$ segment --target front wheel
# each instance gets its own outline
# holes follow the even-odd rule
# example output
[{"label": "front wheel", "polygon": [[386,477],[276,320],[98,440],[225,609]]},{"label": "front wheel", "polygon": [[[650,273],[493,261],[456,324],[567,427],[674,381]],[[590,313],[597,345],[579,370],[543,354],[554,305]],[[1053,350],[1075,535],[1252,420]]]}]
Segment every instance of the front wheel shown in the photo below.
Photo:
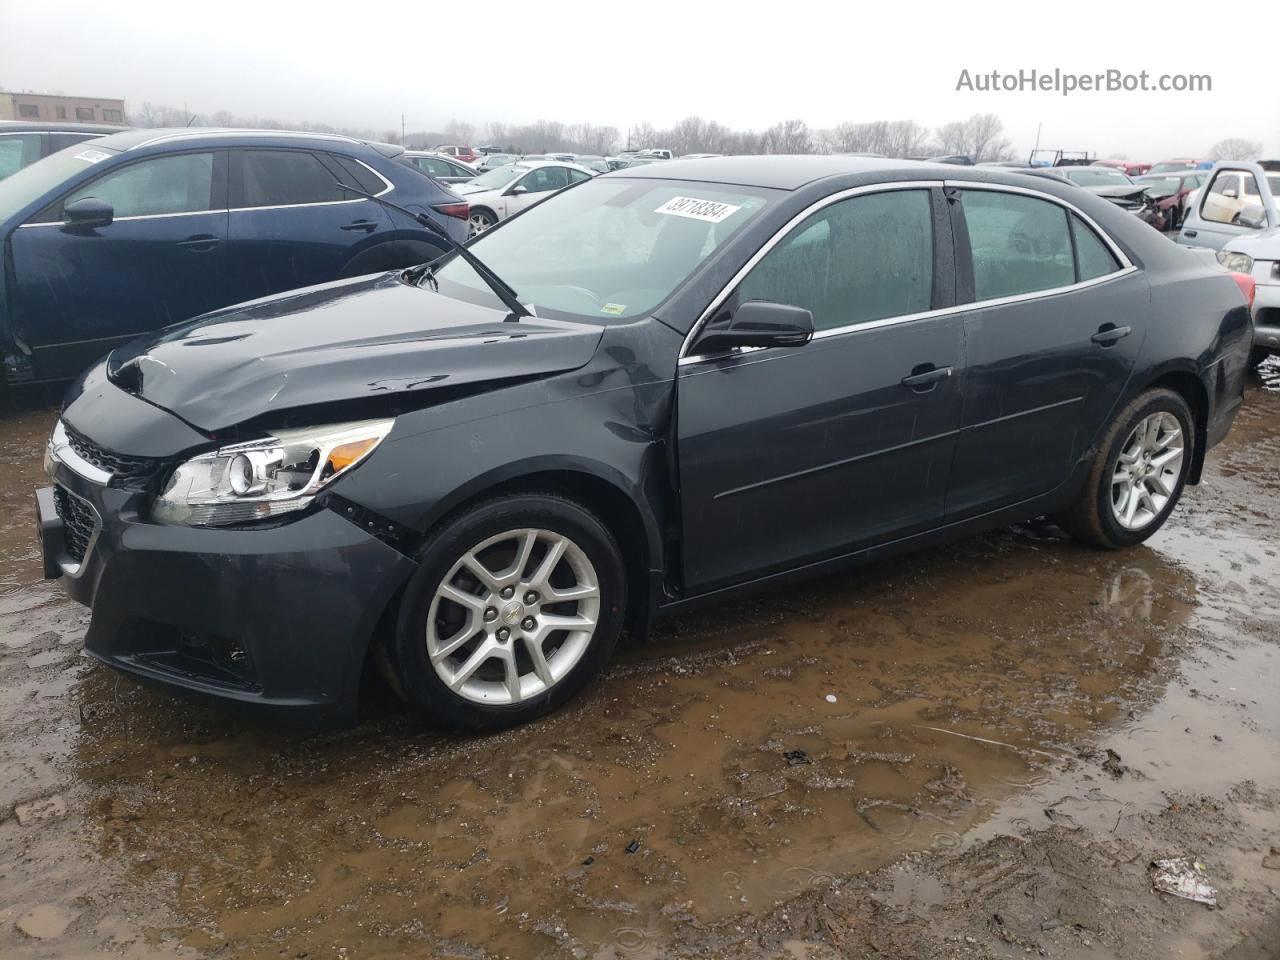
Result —
[{"label": "front wheel", "polygon": [[622,557],[612,534],[596,516],[580,504],[552,494],[523,494],[483,503],[448,522],[428,543],[402,603],[390,659],[399,690],[410,703],[437,721],[477,729],[495,729],[522,723],[557,708],[603,669],[620,635],[626,601],[626,581]]},{"label": "front wheel", "polygon": [[1116,549],[1141,543],[1161,528],[1181,496],[1193,459],[1195,436],[1193,415],[1181,395],[1166,389],[1155,389],[1138,396],[1115,418],[1101,442],[1083,490],[1075,504],[1060,518],[1062,526],[1077,539],[1103,548]]}]

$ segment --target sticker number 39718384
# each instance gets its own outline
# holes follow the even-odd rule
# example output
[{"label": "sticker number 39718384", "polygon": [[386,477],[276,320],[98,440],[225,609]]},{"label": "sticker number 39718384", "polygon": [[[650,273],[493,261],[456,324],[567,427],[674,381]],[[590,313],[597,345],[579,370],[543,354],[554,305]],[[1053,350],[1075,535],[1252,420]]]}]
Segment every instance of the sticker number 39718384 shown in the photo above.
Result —
[{"label": "sticker number 39718384", "polygon": [[721,202],[681,196],[672,198],[656,209],[656,213],[676,216],[713,223],[721,222],[739,210],[741,206]]}]

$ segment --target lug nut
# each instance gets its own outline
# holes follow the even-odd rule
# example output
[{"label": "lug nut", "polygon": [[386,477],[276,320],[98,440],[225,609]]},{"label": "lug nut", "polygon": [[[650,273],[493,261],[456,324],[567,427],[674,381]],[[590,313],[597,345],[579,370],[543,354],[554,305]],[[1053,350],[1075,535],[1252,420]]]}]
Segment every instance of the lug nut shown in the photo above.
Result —
[{"label": "lug nut", "polygon": [[501,590],[500,595],[503,599],[510,599],[514,594],[514,587],[507,586]]},{"label": "lug nut", "polygon": [[505,642],[509,639],[510,633],[509,628],[503,627],[496,632],[497,639],[501,642]]},{"label": "lug nut", "polygon": [[539,595],[535,591],[530,591],[525,594],[524,599],[525,604],[529,605],[538,603]]},{"label": "lug nut", "polygon": [[526,617],[521,623],[522,629],[528,631],[535,629],[536,625],[536,621],[531,617]]},{"label": "lug nut", "polygon": [[497,618],[498,612],[494,607],[488,607],[484,610],[483,617],[485,621],[492,621]]}]

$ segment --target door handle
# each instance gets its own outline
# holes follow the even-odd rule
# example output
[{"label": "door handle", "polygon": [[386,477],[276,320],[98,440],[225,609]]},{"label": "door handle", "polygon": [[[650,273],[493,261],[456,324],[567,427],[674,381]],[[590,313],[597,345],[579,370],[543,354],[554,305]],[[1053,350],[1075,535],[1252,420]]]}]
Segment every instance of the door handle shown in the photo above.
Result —
[{"label": "door handle", "polygon": [[1111,346],[1131,333],[1131,326],[1116,326],[1108,324],[1100,328],[1091,338],[1092,342],[1105,348]]},{"label": "door handle", "polygon": [[912,373],[901,380],[901,384],[918,393],[930,392],[939,382],[952,376],[953,370],[952,366],[936,367],[931,364],[923,364],[913,369]]},{"label": "door handle", "polygon": [[194,253],[208,252],[221,242],[221,238],[211,235],[195,235],[177,243],[178,245]]},{"label": "door handle", "polygon": [[358,220],[341,227],[340,229],[350,231],[362,231],[367,233],[374,231],[377,227],[377,222],[372,220]]},{"label": "door handle", "polygon": [[1198,231],[1194,230],[1184,230],[1185,235],[1189,238],[1194,238],[1198,235]]}]

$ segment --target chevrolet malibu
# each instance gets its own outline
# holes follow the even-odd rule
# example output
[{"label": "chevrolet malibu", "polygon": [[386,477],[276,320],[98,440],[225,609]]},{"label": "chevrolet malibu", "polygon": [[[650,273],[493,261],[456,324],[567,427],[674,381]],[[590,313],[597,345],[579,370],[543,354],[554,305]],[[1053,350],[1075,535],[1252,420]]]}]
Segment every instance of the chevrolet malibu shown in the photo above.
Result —
[{"label": "chevrolet malibu", "polygon": [[849,157],[741,157],[675,161],[616,172],[569,188],[428,265],[330,283],[215,312],[116,349],[72,386],[48,447],[52,484],[36,492],[46,573],[93,610],[85,647],[94,658],[138,676],[245,702],[350,714],[366,667],[379,664],[401,696],[433,720],[481,729],[527,721],[562,704],[603,669],[624,629],[641,636],[653,618],[759,587],[1038,516],[1051,516],[1078,539],[1101,548],[1133,547],[1160,529],[1241,405],[1252,335],[1247,297],[1253,281],[1206,264],[1108,202],[1068,185],[998,170]]}]

